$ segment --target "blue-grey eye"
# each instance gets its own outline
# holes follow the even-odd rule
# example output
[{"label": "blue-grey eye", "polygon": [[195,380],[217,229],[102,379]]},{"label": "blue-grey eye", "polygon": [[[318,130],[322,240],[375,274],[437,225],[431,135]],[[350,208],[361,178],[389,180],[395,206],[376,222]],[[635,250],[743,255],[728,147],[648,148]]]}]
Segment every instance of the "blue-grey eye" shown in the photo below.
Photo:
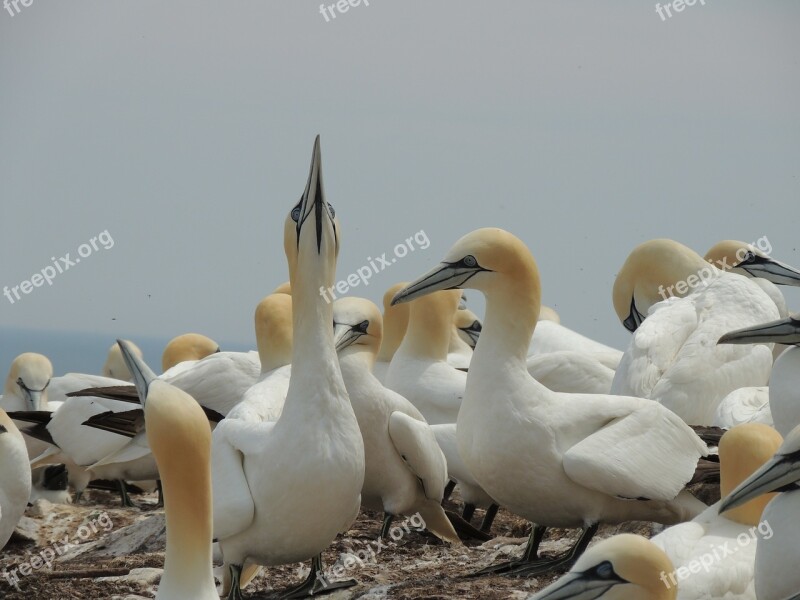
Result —
[{"label": "blue-grey eye", "polygon": [[479,321],[475,320],[471,326],[471,329],[475,331],[482,331],[482,325]]},{"label": "blue-grey eye", "polygon": [[298,221],[300,217],[301,209],[301,208],[298,204],[291,212],[291,217],[293,221],[298,222]]},{"label": "blue-grey eye", "polygon": [[464,265],[471,268],[471,267],[475,267],[477,265],[477,261],[474,256],[470,255],[466,255],[462,261]]},{"label": "blue-grey eye", "polygon": [[755,255],[752,251],[747,251],[743,259],[740,264],[750,263],[754,261],[755,259]]},{"label": "blue-grey eye", "polygon": [[330,203],[328,203],[328,207],[330,212],[331,218],[334,218],[336,213],[335,214],[335,210],[333,207]]},{"label": "blue-grey eye", "polygon": [[362,333],[366,333],[368,329],[369,325],[369,320],[365,320],[363,321],[357,325],[356,329]]},{"label": "blue-grey eye", "polygon": [[595,570],[597,576],[603,579],[611,579],[614,575],[614,571],[613,567],[610,562],[606,561],[597,566]]}]

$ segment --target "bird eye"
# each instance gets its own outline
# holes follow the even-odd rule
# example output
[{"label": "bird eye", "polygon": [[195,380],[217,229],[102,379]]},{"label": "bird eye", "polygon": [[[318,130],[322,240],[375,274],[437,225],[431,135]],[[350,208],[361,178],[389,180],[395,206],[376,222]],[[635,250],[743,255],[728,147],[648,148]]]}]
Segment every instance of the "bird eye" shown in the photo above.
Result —
[{"label": "bird eye", "polygon": [[744,264],[753,262],[755,259],[755,254],[751,251],[747,251],[742,260],[740,264]]},{"label": "bird eye", "polygon": [[328,208],[330,212],[331,218],[334,218],[336,213],[335,214],[335,210],[333,207],[329,202],[328,204]]},{"label": "bird eye", "polygon": [[294,222],[298,222],[298,221],[300,217],[302,200],[292,209],[291,213],[291,217]]},{"label": "bird eye", "polygon": [[597,566],[595,570],[596,575],[602,579],[610,579],[614,575],[614,571],[613,567],[610,562],[606,561]]},{"label": "bird eye", "polygon": [[482,331],[482,326],[481,322],[476,320],[471,326],[471,329],[475,331]]},{"label": "bird eye", "polygon": [[477,261],[474,256],[470,255],[468,255],[463,258],[462,263],[467,267],[474,267],[477,265]]},{"label": "bird eye", "polygon": [[368,329],[369,325],[369,320],[365,320],[363,321],[357,325],[356,329],[362,333],[366,333]]}]

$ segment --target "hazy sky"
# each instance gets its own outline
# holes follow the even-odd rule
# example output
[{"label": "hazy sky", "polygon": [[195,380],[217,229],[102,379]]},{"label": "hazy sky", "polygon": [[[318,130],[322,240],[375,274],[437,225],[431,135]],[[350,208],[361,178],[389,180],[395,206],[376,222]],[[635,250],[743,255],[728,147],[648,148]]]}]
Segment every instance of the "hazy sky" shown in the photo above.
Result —
[{"label": "hazy sky", "polygon": [[[372,0],[326,22],[317,3],[304,0],[125,2],[35,0],[13,16],[0,10],[0,286],[16,286],[69,252],[73,261],[82,245],[104,231],[114,247],[96,249],[73,266],[12,304],[0,295],[0,326],[79,331],[166,337],[193,330],[224,340],[250,342],[254,304],[287,278],[281,224],[305,186],[314,135],[321,134],[326,193],[341,219],[343,240],[337,280],[423,230],[431,245],[409,254],[352,292],[378,301],[389,284],[413,278],[434,265],[458,237],[482,225],[507,228],[528,243],[541,268],[545,302],[560,311],[564,325],[622,348],[629,338],[612,311],[611,289],[616,272],[634,245],[654,237],[672,237],[704,253],[717,239],[770,240],[775,258],[800,266],[800,3],[706,0],[662,21],[653,2],[413,0]],[[480,309],[483,300],[473,291],[469,305]],[[789,303],[800,309],[800,294],[792,290]]]}]

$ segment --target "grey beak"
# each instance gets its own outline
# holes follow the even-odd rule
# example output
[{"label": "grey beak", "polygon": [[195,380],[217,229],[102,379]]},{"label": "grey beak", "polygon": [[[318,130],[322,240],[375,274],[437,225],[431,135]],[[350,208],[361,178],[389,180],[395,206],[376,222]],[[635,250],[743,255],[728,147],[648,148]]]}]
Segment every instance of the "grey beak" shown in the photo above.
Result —
[{"label": "grey beak", "polygon": [[777,454],[769,461],[731,492],[720,504],[719,510],[720,514],[728,510],[739,506],[766,493],[778,491],[800,481],[800,457],[797,453],[787,455]]},{"label": "grey beak", "polygon": [[754,277],[760,277],[778,285],[800,286],[800,271],[786,264],[771,258],[750,253],[750,255],[732,269],[737,270],[741,270],[745,271]]},{"label": "grey beak", "polygon": [[441,263],[441,264],[405,287],[395,295],[391,303],[393,305],[410,301],[422,296],[438,291],[458,288],[464,284],[477,273],[488,270],[479,266],[469,267],[459,263]]},{"label": "grey beak", "polygon": [[309,220],[314,224],[315,228],[318,252],[320,251],[322,240],[322,218],[332,218],[329,212],[328,205],[325,198],[321,166],[320,136],[318,134],[315,139],[308,181],[301,199],[299,216],[296,227],[298,246],[302,227],[306,225]]},{"label": "grey beak", "polygon": [[800,344],[800,319],[794,316],[759,325],[730,332],[724,335],[719,339],[718,343],[744,344],[761,343]]},{"label": "grey beak", "polygon": [[118,339],[117,342],[121,350],[123,358],[132,376],[142,406],[146,405],[145,404],[151,383],[157,378],[156,374],[148,367],[144,361],[137,356],[130,343],[125,340]]},{"label": "grey beak", "polygon": [[593,600],[599,598],[609,591],[614,586],[626,582],[618,578],[603,580],[595,577],[588,573],[568,573],[560,579],[533,596],[528,600]]}]

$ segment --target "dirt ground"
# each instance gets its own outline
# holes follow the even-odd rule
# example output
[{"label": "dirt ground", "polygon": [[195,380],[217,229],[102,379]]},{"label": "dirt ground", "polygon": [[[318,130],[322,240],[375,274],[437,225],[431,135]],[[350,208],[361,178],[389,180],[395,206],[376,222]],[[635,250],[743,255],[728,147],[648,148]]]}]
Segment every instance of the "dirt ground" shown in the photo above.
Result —
[{"label": "dirt ground", "polygon": [[[98,599],[133,600],[154,597],[163,564],[165,544],[163,511],[155,509],[156,494],[131,496],[138,508],[121,508],[118,497],[110,492],[89,490],[81,505],[51,504],[41,499],[31,506],[0,557],[0,598],[8,600],[57,600]],[[370,600],[389,599],[524,599],[557,578],[557,573],[535,578],[516,578],[495,575],[471,578],[466,576],[478,569],[521,554],[531,525],[501,509],[492,527],[493,539],[488,542],[471,541],[462,547],[450,547],[429,534],[413,529],[413,520],[398,520],[390,540],[377,544],[382,515],[363,512],[347,535],[340,536],[324,555],[325,567],[338,579],[354,578],[359,584],[327,595],[333,600],[362,598]],[[256,600],[275,598],[282,589],[299,582],[308,574],[309,564],[264,569],[244,591],[245,598]],[[550,530],[540,552],[545,556],[564,551],[577,535],[574,531]],[[631,523],[619,527],[602,527],[596,538],[601,539],[624,530],[650,536],[660,528],[646,523]],[[445,506],[456,511],[461,507],[456,494]],[[478,509],[472,523],[479,524],[483,514]],[[49,567],[41,557],[49,558],[55,556]]]}]

